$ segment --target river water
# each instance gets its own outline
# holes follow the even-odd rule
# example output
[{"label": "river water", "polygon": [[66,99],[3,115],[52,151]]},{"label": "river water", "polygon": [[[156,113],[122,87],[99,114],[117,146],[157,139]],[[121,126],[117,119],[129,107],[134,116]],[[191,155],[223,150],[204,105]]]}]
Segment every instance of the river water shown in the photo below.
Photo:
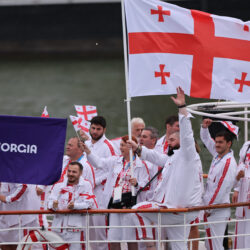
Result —
[{"label": "river water", "polygon": [[[11,58],[5,58],[0,60],[0,114],[24,116],[40,116],[43,110],[44,106],[47,106],[50,117],[59,117],[68,118],[69,115],[75,115],[74,104],[85,105],[93,105],[97,106],[98,114],[104,116],[107,120],[107,138],[113,138],[127,134],[127,124],[126,105],[124,101],[126,97],[125,87],[123,59],[117,58],[103,58],[89,59],[62,57],[56,57],[42,58],[38,57],[28,58],[13,57]],[[133,98],[131,104],[131,111],[132,117],[142,117],[148,125],[156,127],[160,132],[161,136],[164,132],[164,122],[166,117],[172,114],[176,114],[177,110],[169,96],[153,96],[149,97],[141,97]],[[202,146],[201,158],[203,162],[204,172],[207,172],[211,157],[205,148]],[[192,121],[195,135],[200,145],[199,132],[201,121],[201,117],[197,117]],[[243,142],[243,134],[241,134],[240,140],[235,142],[233,147],[237,160],[238,158],[238,152]],[[69,120],[68,121],[67,138],[74,135],[74,130]],[[202,102],[208,102],[206,100],[187,98],[187,104]],[[239,123],[242,132],[243,130],[243,123]]]}]

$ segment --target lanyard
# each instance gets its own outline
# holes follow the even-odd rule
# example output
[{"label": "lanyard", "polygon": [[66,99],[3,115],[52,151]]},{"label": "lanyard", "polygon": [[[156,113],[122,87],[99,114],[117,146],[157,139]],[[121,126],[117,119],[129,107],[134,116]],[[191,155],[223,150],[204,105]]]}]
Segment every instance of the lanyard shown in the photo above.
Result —
[{"label": "lanyard", "polygon": [[[123,157],[123,167],[126,172],[130,166],[130,162],[129,161],[126,165],[126,161]],[[133,162],[135,160],[135,156],[133,156]]]},{"label": "lanyard", "polygon": [[85,155],[81,155],[77,160],[77,162],[81,162],[80,161],[83,157]]},{"label": "lanyard", "polygon": [[[222,157],[220,159],[218,154],[213,160],[211,165],[211,169],[210,167],[211,171],[210,173],[211,175],[216,165],[218,165],[223,158],[228,154],[232,152],[230,151]],[[219,158],[219,160],[217,159]]]}]

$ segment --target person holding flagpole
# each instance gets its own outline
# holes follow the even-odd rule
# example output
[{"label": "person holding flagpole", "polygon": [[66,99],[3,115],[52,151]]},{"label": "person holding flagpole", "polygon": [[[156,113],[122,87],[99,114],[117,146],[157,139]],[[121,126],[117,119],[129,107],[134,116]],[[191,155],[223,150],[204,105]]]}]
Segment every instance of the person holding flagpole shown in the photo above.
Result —
[{"label": "person holding flagpole", "polygon": [[[190,118],[192,117],[188,112],[186,108],[184,91],[179,86],[177,89],[177,97],[172,97],[173,102],[176,104],[179,110],[179,115],[180,133],[176,132],[170,136],[169,141],[170,150],[168,151],[168,155],[159,153],[154,150],[150,150],[143,146],[141,147],[132,141],[128,142],[134,151],[135,150],[142,160],[147,160],[151,162],[164,167],[162,173],[162,179],[158,184],[155,190],[151,201],[140,203],[133,207],[134,209],[161,208],[174,208],[198,206],[201,204],[202,186],[200,179],[201,160],[196,150],[195,143]],[[153,239],[153,235],[152,228],[147,227],[153,224],[158,225],[158,215],[150,213],[137,213],[132,215],[133,223],[138,226],[139,237],[142,239]],[[186,241],[188,238],[190,227],[182,227],[166,227],[167,236],[169,240],[178,240],[178,241],[170,243],[172,248],[182,250],[187,249],[187,245]],[[191,212],[186,214],[180,213],[176,214],[168,213],[162,214],[161,220],[163,226],[172,225],[182,225],[187,224],[194,220],[197,216],[199,212]],[[149,249],[157,249],[154,243],[148,242],[146,247]],[[146,228],[140,227],[139,226],[146,226]]]},{"label": "person holding flagpole", "polygon": [[[147,165],[136,156],[135,151],[133,154],[133,163],[131,164],[130,160],[129,149],[127,143],[129,138],[128,135],[123,136],[120,144],[121,156],[114,156],[107,158],[99,158],[96,153],[89,149],[86,145],[82,143],[83,147],[88,159],[93,166],[99,169],[104,169],[108,170],[107,181],[102,196],[100,206],[106,208],[111,208],[115,209],[130,208],[136,203],[132,196],[132,187],[135,187],[136,191],[145,186],[149,179],[149,173]],[[111,228],[108,231],[108,240],[135,240],[135,231],[131,228]],[[109,226],[131,226],[130,221],[130,214],[109,214]],[[141,201],[146,200],[146,192],[149,188],[145,188],[137,197],[137,201]],[[110,243],[111,250],[120,250],[120,243]],[[128,245],[128,249],[133,250],[137,249],[137,243],[130,242]],[[136,137],[132,137],[133,141],[137,143]],[[132,165],[134,169],[134,175],[132,175]]]}]

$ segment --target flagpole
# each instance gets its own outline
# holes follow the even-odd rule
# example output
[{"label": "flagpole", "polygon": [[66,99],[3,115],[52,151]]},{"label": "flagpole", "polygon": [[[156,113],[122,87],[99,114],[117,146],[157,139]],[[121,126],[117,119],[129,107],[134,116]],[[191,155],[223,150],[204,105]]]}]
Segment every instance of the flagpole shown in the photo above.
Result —
[{"label": "flagpole", "polygon": [[[127,37],[126,30],[125,15],[124,0],[121,0],[122,16],[123,37],[124,58],[125,76],[126,94],[126,100],[125,100],[127,108],[127,112],[128,128],[128,132],[129,140],[133,139],[132,138],[131,125],[131,109],[130,105],[131,99],[129,95],[128,88],[128,59],[127,54],[128,56],[127,45]],[[132,178],[134,175],[133,156],[132,148],[129,153],[130,153],[130,160],[131,172]],[[131,190],[132,192],[132,196],[135,196],[135,189],[133,185]]]}]

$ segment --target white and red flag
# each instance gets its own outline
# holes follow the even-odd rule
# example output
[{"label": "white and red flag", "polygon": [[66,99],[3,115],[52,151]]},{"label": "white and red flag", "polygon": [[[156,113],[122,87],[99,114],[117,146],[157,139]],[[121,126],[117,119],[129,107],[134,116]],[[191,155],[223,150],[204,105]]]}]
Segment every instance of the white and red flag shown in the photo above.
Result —
[{"label": "white and red flag", "polygon": [[73,126],[76,132],[80,130],[84,130],[83,131],[88,133],[89,131],[90,126],[90,122],[85,120],[81,117],[71,116],[71,115],[69,116]]},{"label": "white and red flag", "polygon": [[181,86],[187,95],[198,98],[219,99],[231,100],[243,102],[249,102],[250,98],[250,22],[244,22],[238,19],[227,17],[218,16],[195,10],[190,10],[157,0],[124,0],[126,15],[128,37],[129,59],[129,70],[128,87],[130,96],[163,95],[172,94],[176,93],[176,87]]},{"label": "white and red flag", "polygon": [[45,117],[48,118],[49,116],[47,109],[47,106],[45,106],[43,111],[41,117]]},{"label": "white and red flag", "polygon": [[230,121],[220,121],[222,125],[224,125],[231,133],[235,134],[238,139],[239,127],[235,125]]},{"label": "white and red flag", "polygon": [[83,120],[90,121],[93,117],[97,116],[97,110],[96,106],[84,105],[75,105],[75,110],[76,108],[77,115],[83,118]]}]

